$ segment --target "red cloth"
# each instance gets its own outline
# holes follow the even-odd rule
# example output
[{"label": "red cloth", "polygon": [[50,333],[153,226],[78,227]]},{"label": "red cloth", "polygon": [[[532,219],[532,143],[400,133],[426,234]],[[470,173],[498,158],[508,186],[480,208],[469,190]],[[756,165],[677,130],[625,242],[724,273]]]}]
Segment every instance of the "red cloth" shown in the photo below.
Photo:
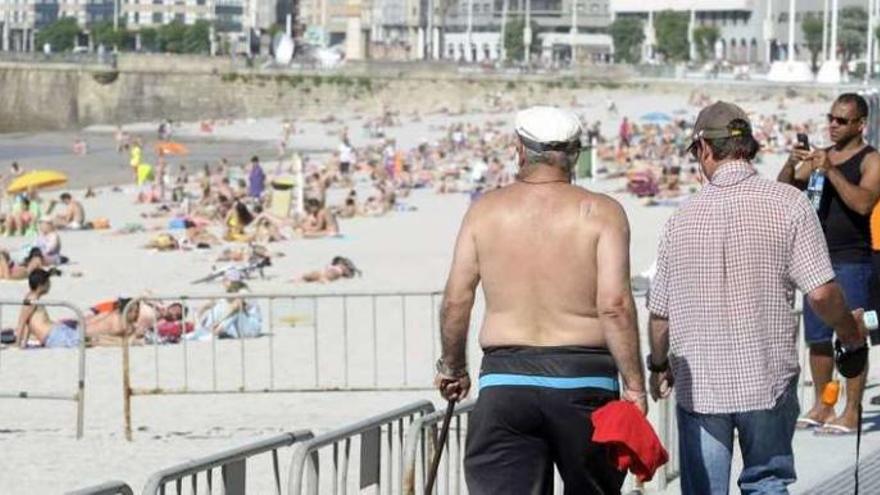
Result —
[{"label": "red cloth", "polygon": [[668,453],[663,447],[650,424],[634,404],[624,401],[612,401],[592,413],[591,417],[594,429],[592,442],[606,444],[609,450],[610,461],[621,471],[630,470],[640,481],[650,481],[657,470],[668,461]]}]

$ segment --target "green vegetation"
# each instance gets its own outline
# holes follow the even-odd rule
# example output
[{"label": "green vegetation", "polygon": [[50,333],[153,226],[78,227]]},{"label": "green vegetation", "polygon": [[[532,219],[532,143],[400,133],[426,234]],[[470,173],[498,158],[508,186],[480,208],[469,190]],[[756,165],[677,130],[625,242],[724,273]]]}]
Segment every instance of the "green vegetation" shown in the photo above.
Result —
[{"label": "green vegetation", "polygon": [[610,33],[613,39],[615,60],[618,62],[629,63],[638,63],[640,58],[639,51],[640,47],[644,40],[643,22],[640,19],[627,17],[619,17],[610,25]]},{"label": "green vegetation", "polygon": [[51,47],[52,51],[58,52],[71,50],[75,45],[77,37],[81,32],[76,19],[71,17],[65,17],[45,27],[38,32],[35,39],[36,45],[41,49],[47,42]]},{"label": "green vegetation", "polygon": [[811,54],[811,65],[813,72],[818,72],[818,58],[822,49],[823,37],[823,22],[821,18],[813,14],[809,14],[802,20],[802,30],[807,48]]},{"label": "green vegetation", "polygon": [[861,7],[847,7],[840,10],[839,17],[838,41],[842,59],[847,62],[857,57],[862,53],[866,46],[867,36],[867,27],[868,13]]},{"label": "green vegetation", "polygon": [[[524,36],[525,22],[524,17],[517,17],[509,20],[505,28],[504,45],[507,60],[514,61],[523,61],[525,50],[524,43]],[[538,41],[539,25],[533,20],[531,24],[532,40],[530,50],[532,56],[540,55],[541,47]]]},{"label": "green vegetation", "polygon": [[694,42],[701,60],[705,60],[713,58],[715,45],[720,36],[720,32],[718,28],[714,26],[701,26],[694,29]]},{"label": "green vegetation", "polygon": [[669,10],[660,12],[656,15],[655,26],[657,41],[657,51],[664,56],[666,61],[686,61],[689,57],[688,30],[689,22],[689,15],[685,12],[676,12]]}]

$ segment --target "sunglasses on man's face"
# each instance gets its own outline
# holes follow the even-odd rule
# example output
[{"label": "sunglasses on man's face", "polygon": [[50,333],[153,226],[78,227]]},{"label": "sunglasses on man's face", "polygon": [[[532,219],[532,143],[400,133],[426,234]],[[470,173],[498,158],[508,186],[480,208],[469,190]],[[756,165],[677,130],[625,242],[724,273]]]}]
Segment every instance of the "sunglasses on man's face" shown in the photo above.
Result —
[{"label": "sunglasses on man's face", "polygon": [[842,117],[835,116],[829,113],[827,117],[828,124],[833,122],[837,124],[842,126],[846,126],[859,120],[861,117],[849,119]]}]

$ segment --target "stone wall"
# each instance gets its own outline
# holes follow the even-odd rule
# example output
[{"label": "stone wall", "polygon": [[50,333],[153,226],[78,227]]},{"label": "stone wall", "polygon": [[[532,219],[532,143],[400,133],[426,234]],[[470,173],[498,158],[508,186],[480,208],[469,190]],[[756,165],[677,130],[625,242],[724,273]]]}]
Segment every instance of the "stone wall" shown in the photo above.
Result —
[{"label": "stone wall", "polygon": [[[224,67],[225,60],[176,58],[164,55],[138,59],[121,59],[117,67],[8,63],[0,64],[0,88],[4,89],[0,103],[0,132],[77,128],[89,125],[152,121],[164,118],[190,121],[205,118],[231,118],[287,116],[299,119],[331,117],[342,108],[374,116],[386,108],[409,114],[443,111],[454,113],[486,109],[493,100],[516,104],[568,104],[574,91],[582,92],[586,88],[604,89],[625,87],[633,89],[650,86],[652,91],[689,92],[705,83],[623,81],[614,83],[593,78],[549,75],[511,76],[492,74],[459,74],[454,68],[394,65],[379,68],[355,64],[343,71],[334,73],[235,71]],[[715,85],[712,89],[713,96],[761,91],[780,94],[786,87],[727,86]],[[801,91],[821,91],[802,87]]]}]

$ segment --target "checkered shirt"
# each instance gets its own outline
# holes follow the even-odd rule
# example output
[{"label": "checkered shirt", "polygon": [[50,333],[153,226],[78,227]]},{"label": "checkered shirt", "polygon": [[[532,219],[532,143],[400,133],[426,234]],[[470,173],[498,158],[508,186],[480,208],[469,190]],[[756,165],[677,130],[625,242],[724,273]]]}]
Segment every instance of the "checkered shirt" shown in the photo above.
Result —
[{"label": "checkered shirt", "polygon": [[799,372],[797,351],[798,319],[792,312],[795,287],[806,294],[834,278],[823,233],[816,215],[804,194],[793,187],[761,178],[748,162],[733,161],[722,165],[704,188],[670,218],[661,236],[656,276],[652,283],[648,307],[652,314],[669,319],[670,357],[678,404],[687,410],[705,414],[719,414],[769,409],[773,408],[786,387]]}]

